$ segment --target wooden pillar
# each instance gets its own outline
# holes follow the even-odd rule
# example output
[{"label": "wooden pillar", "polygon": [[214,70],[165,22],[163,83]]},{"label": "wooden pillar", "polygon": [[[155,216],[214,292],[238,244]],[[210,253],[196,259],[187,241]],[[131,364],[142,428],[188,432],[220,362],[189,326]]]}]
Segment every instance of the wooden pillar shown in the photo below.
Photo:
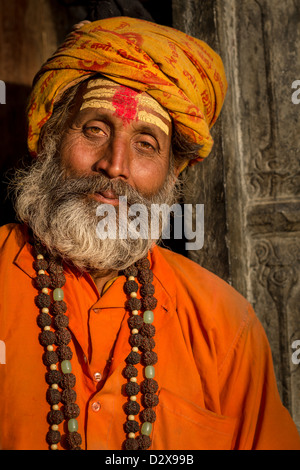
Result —
[{"label": "wooden pillar", "polygon": [[[300,143],[299,120],[300,104],[292,101],[293,83],[300,78],[300,24],[299,3],[292,0],[225,0],[185,1],[173,0],[174,25],[182,26],[186,32],[208,41],[220,54],[224,62],[229,84],[229,90],[223,110],[212,159],[219,162],[196,167],[189,174],[190,181],[203,185],[201,191],[195,183],[194,199],[198,202],[207,202],[210,221],[205,227],[206,245],[201,253],[188,253],[190,257],[198,261],[228,281],[251,302],[266,331],[271,346],[279,389],[284,405],[288,408],[300,431],[300,365],[292,361],[293,342],[300,339],[300,245],[299,241],[300,219],[300,180],[299,163]],[[218,259],[220,251],[225,254],[221,258],[222,267],[210,260],[210,246],[213,240],[218,245],[212,247]],[[215,230],[214,222],[221,219],[218,226],[224,228],[223,234]],[[210,191],[215,181],[220,185],[215,192]],[[215,199],[207,201],[206,192]],[[218,202],[224,198],[225,203],[220,206]],[[206,32],[209,23],[212,32]]]}]

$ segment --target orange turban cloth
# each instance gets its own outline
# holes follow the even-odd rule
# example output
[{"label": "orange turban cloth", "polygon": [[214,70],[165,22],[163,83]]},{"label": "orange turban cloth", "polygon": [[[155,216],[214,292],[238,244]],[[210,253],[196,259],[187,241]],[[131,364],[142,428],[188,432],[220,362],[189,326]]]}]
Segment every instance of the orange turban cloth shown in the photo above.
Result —
[{"label": "orange turban cloth", "polygon": [[28,108],[29,129],[28,136],[28,146],[31,154],[36,155],[39,136],[42,127],[52,114],[53,107],[65,90],[81,81],[98,73],[122,85],[146,92],[166,108],[180,130],[202,146],[198,158],[194,160],[200,160],[209,154],[213,145],[210,129],[215,122],[221,110],[227,89],[227,84],[223,65],[219,56],[204,42],[172,28],[155,24],[147,21],[126,17],[115,17],[86,24],[79,29],[72,31],[54,54],[42,67],[35,78]]}]

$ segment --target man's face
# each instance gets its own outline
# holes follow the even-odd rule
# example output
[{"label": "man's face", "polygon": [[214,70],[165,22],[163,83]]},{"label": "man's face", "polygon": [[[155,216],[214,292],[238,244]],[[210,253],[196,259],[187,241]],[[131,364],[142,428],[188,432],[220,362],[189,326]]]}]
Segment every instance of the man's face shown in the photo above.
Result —
[{"label": "man's face", "polygon": [[[144,92],[138,92],[107,80],[90,80],[87,85],[81,88],[76,98],[74,107],[61,142],[60,151],[61,162],[67,173],[74,176],[103,174],[112,180],[122,180],[136,190],[145,197],[154,196],[162,187],[169,172],[171,137],[171,120],[167,112],[152,98]],[[89,196],[103,203],[118,204],[117,196],[111,191],[100,192]]]}]

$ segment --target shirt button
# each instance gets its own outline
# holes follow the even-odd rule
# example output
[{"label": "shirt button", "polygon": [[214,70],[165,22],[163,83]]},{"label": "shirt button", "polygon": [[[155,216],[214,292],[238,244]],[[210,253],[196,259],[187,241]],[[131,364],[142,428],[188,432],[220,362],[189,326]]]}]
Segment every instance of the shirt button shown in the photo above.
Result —
[{"label": "shirt button", "polygon": [[99,372],[95,372],[94,375],[94,380],[98,382],[101,381],[102,377],[102,374]]},{"label": "shirt button", "polygon": [[97,402],[93,402],[91,406],[91,407],[94,412],[98,412],[100,410],[101,406],[100,402],[98,400]]}]

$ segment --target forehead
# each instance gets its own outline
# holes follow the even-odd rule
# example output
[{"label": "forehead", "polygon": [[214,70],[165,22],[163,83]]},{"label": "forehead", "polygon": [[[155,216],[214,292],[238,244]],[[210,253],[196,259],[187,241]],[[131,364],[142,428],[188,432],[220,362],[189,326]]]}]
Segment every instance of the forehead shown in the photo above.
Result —
[{"label": "forehead", "polygon": [[124,124],[128,124],[133,121],[139,121],[153,124],[161,129],[167,136],[170,132],[171,118],[167,111],[153,98],[145,92],[137,91],[133,89],[116,83],[110,80],[101,78],[99,79],[89,80],[81,92],[80,101],[80,111],[87,109],[97,109],[101,108],[110,112],[123,120]]}]

